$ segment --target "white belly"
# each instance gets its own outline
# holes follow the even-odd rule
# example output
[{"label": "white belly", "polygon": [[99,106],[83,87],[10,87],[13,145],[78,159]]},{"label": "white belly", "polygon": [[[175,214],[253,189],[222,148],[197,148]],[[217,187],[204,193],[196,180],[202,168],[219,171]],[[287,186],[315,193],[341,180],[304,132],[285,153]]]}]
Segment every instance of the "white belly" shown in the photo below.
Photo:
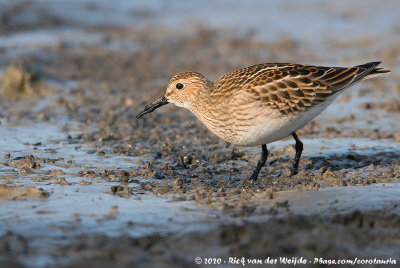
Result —
[{"label": "white belly", "polygon": [[192,111],[207,128],[222,139],[236,145],[250,147],[270,143],[281,139],[287,137],[304,126],[322,112],[340,93],[338,93],[325,102],[298,114],[286,116],[280,116],[278,111],[269,111],[256,106],[250,107],[247,114],[247,118],[240,121],[236,122],[236,118],[232,116],[231,120],[224,120],[224,124],[218,122],[218,118],[209,119],[196,111]]},{"label": "white belly", "polygon": [[294,132],[300,129],[317,116],[331,103],[333,99],[330,101],[314,107],[308,110],[303,112],[296,115],[271,119],[266,117],[257,124],[252,126],[247,127],[247,131],[241,133],[237,138],[238,138],[236,142],[231,142],[237,145],[249,147],[254,146],[270,143],[281,139],[290,136]]}]

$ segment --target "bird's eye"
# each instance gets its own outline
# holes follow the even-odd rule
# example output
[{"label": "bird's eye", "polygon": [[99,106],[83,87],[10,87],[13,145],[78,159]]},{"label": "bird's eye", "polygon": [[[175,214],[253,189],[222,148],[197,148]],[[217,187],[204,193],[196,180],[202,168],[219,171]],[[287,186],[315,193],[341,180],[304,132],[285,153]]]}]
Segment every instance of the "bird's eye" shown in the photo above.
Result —
[{"label": "bird's eye", "polygon": [[176,85],[176,89],[180,90],[183,89],[184,85],[181,83],[177,83]]}]

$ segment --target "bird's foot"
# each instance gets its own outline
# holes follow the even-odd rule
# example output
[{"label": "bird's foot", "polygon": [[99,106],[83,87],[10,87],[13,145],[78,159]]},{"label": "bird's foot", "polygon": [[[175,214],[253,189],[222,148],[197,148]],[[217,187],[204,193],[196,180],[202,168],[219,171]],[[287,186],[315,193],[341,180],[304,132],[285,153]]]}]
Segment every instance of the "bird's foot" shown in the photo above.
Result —
[{"label": "bird's foot", "polygon": [[248,179],[251,181],[256,181],[258,178],[259,173],[254,172],[250,178]]}]

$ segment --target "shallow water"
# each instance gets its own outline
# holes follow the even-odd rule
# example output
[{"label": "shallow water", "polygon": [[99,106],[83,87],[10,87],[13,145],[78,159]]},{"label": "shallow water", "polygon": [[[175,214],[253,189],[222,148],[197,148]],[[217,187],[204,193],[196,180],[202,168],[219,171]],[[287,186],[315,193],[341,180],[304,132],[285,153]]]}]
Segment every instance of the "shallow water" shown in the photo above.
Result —
[{"label": "shallow water", "polygon": [[[136,157],[108,156],[99,156],[89,152],[84,148],[77,149],[74,144],[69,144],[57,126],[42,124],[38,124],[31,126],[6,126],[3,122],[0,134],[4,138],[0,144],[1,148],[12,155],[11,159],[33,153],[37,157],[57,159],[63,159],[53,164],[42,164],[41,168],[28,175],[21,177],[14,177],[8,185],[17,186],[34,186],[50,193],[50,197],[45,199],[39,198],[21,201],[1,201],[2,206],[0,220],[2,227],[2,232],[13,231],[28,235],[34,233],[40,236],[50,234],[55,237],[65,234],[65,228],[70,230],[72,234],[93,232],[111,235],[129,234],[135,236],[141,236],[155,232],[185,232],[211,228],[212,214],[206,213],[204,208],[197,207],[189,202],[170,202],[168,197],[161,198],[149,195],[137,194],[141,200],[128,199],[111,195],[109,187],[120,184],[116,181],[90,180],[90,185],[79,184],[83,178],[76,176],[78,172],[89,168],[94,169],[122,169],[135,166]],[[38,177],[46,177],[47,172],[55,169],[61,170],[65,173],[64,177],[70,185],[59,185],[52,183],[51,178],[40,182],[34,179]],[[64,160],[72,159],[75,165],[63,165]],[[109,214],[113,207],[117,210],[117,215]],[[8,167],[2,166],[2,172],[6,171]],[[134,226],[127,229],[129,221]],[[47,232],[50,225],[51,233]],[[132,186],[126,183],[126,187]]]},{"label": "shallow water", "polygon": [[[0,220],[2,224],[2,231],[14,231],[28,235],[33,232],[39,235],[49,234],[56,237],[65,232],[65,228],[71,229],[72,234],[80,233],[97,232],[113,235],[127,234],[135,236],[141,236],[156,232],[173,232],[183,233],[191,231],[213,228],[221,220],[222,214],[211,209],[197,206],[190,202],[171,202],[168,196],[162,198],[142,193],[135,194],[140,200],[129,199],[111,195],[110,186],[119,185],[118,181],[108,181],[87,179],[77,176],[78,172],[87,169],[108,170],[115,170],[135,167],[138,158],[114,155],[108,156],[100,156],[90,152],[90,148],[78,147],[74,144],[69,144],[66,135],[75,135],[79,133],[62,133],[57,125],[44,124],[9,126],[3,122],[0,130],[0,134],[3,138],[0,143],[2,150],[11,154],[11,159],[21,156],[32,154],[36,157],[62,159],[54,164],[42,164],[41,168],[28,175],[13,177],[12,181],[8,179],[9,185],[18,186],[34,186],[50,193],[50,197],[46,199],[32,199],[21,201],[2,201],[2,206]],[[358,138],[339,138],[335,139],[302,139],[305,146],[304,156],[315,156],[346,155],[355,151],[359,154],[368,156],[381,152],[400,152],[400,143],[394,143],[390,140],[373,140]],[[377,194],[376,206],[388,205],[388,201],[393,200],[392,190],[396,195],[400,188],[397,184],[387,184],[386,188],[382,186],[354,187],[321,189],[318,194],[311,192],[303,192],[300,198],[308,200],[314,199],[316,205],[307,204],[308,208],[318,209],[321,201],[325,200],[329,205],[330,193],[334,192],[333,196],[342,191],[340,199],[346,203],[346,199],[353,200],[355,195],[363,199],[373,188],[383,192],[389,191],[386,197]],[[66,174],[62,176],[72,185],[56,185],[49,178],[42,181],[34,179],[46,175],[54,169],[61,170]],[[289,141],[276,142],[271,144],[271,150],[282,149],[293,142]],[[291,191],[280,193],[276,202],[286,199],[291,199]],[[355,206],[359,209],[371,208],[370,203],[359,203]],[[115,205],[119,215],[113,215],[109,212]],[[77,164],[65,165],[66,160],[72,160]],[[80,181],[89,181],[90,185],[80,185]],[[361,149],[349,149],[355,144]],[[3,166],[1,171],[6,172],[9,167]],[[129,222],[133,222],[133,227],[127,228]],[[52,227],[52,232],[48,233],[48,226]],[[294,208],[294,211],[305,212],[300,209]],[[126,183],[126,187],[135,186]],[[323,145],[324,149],[319,148]]]},{"label": "shallow water", "polygon": [[[158,197],[140,192],[127,199],[110,194],[110,186],[120,185],[117,181],[107,181],[92,179],[87,179],[77,176],[77,172],[88,168],[95,169],[121,169],[135,166],[136,157],[109,156],[100,156],[89,153],[87,148],[76,148],[65,139],[66,133],[62,133],[56,125],[44,124],[8,126],[3,121],[0,134],[3,138],[0,147],[11,154],[12,158],[34,153],[35,157],[72,159],[76,165],[63,165],[64,161],[60,161],[55,164],[42,164],[41,168],[29,175],[7,178],[8,186],[32,186],[43,189],[51,195],[47,198],[33,198],[19,201],[9,200],[0,201],[0,221],[1,225],[0,236],[10,232],[33,238],[31,245],[37,250],[41,248],[45,251],[54,244],[54,239],[60,240],[62,244],[72,243],[77,235],[106,235],[110,237],[128,236],[135,237],[157,234],[169,234],[180,235],[192,232],[203,232],[214,229],[222,224],[265,221],[274,217],[273,215],[256,215],[243,218],[232,218],[212,208],[197,205],[189,201],[171,201],[171,196]],[[316,190],[292,190],[278,192],[274,199],[260,199],[259,206],[266,210],[274,208],[278,204],[287,202],[291,215],[329,215],[354,211],[385,210],[400,206],[398,199],[400,188],[399,183],[386,183],[377,185],[363,186],[333,187]],[[306,148],[304,156],[323,156],[347,154],[353,151],[350,144],[356,144],[362,149],[356,150],[357,154],[368,155],[383,151],[400,151],[399,143],[356,138],[340,138],[336,139],[303,139]],[[33,267],[40,267],[64,262],[62,258],[45,255],[24,256],[21,262]],[[66,174],[62,176],[70,184],[66,185],[56,184],[49,178],[39,181],[34,178],[46,177],[46,172],[59,168]],[[272,143],[272,150],[284,148],[290,141]],[[0,171],[5,172],[9,167],[2,166]],[[82,181],[90,182],[88,185],[81,185]],[[323,143],[325,150],[318,150]],[[125,187],[134,186],[125,183]],[[134,197],[141,197],[136,201]],[[279,216],[284,217],[285,213]]]}]

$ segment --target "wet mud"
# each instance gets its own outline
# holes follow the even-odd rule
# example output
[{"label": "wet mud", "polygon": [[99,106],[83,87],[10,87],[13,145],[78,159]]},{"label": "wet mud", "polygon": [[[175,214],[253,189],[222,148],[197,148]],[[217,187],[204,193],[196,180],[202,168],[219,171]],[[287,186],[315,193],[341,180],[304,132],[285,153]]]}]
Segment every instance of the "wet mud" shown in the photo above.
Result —
[{"label": "wet mud", "polygon": [[[110,267],[192,267],[196,257],[223,258],[236,257],[257,258],[302,256],[311,260],[315,258],[366,258],[399,259],[400,129],[399,97],[400,91],[398,70],[400,39],[392,36],[390,42],[360,35],[350,39],[344,37],[332,42],[321,33],[319,49],[315,49],[317,40],[303,41],[293,31],[269,39],[253,30],[241,30],[193,22],[184,32],[174,25],[174,20],[163,26],[157,24],[157,11],[135,7],[122,22],[98,23],[97,16],[106,6],[87,3],[81,11],[92,15],[91,20],[64,17],[55,4],[47,6],[39,1],[9,1],[0,8],[0,203],[0,267]],[[305,145],[299,175],[289,176],[295,150],[291,138],[268,145],[270,156],[257,182],[247,180],[258,160],[260,149],[237,147],[220,140],[206,129],[189,111],[168,105],[136,121],[135,116],[145,105],[163,94],[171,75],[184,70],[198,71],[212,80],[232,70],[262,62],[286,61],[319,64],[353,65],[380,59],[393,73],[381,78],[368,80],[346,91],[324,113],[297,133]],[[366,16],[372,7],[361,12],[337,14],[348,19]],[[395,23],[388,23],[386,31],[396,31]],[[39,14],[27,18],[23,14]],[[386,9],[377,15],[385,16]]]}]

